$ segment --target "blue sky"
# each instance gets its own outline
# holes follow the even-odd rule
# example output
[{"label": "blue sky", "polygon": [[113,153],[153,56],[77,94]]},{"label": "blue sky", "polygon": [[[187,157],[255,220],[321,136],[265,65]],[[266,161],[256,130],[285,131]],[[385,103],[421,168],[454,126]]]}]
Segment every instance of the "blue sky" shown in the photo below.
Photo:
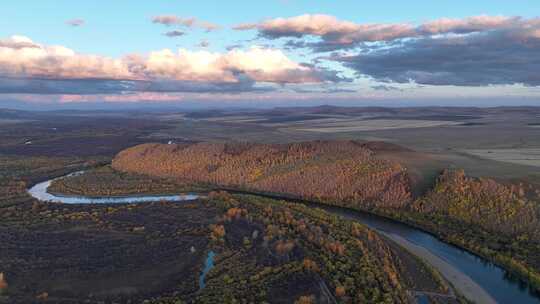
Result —
[{"label": "blue sky", "polygon": [[[150,22],[151,16],[167,14],[195,17],[229,27],[242,22],[253,22],[269,18],[294,16],[309,13],[322,13],[357,22],[419,22],[445,17],[458,18],[479,15],[499,15],[533,17],[540,12],[540,5],[539,1],[477,0],[448,0],[428,1],[424,0],[398,1],[321,0],[221,1],[154,0],[150,1],[119,0],[109,1],[36,0],[30,1],[21,0],[17,1],[5,1],[1,4],[0,37],[5,37],[17,34],[28,36],[41,43],[65,45],[85,53],[95,53],[113,56],[119,56],[134,51],[145,52],[165,47],[172,48],[179,46],[191,47],[204,39],[212,40],[217,50],[237,40],[248,39],[253,35],[227,30],[209,34],[197,33],[173,40],[160,36],[164,29]],[[86,20],[87,26],[75,29],[66,26],[64,21],[79,18]]]},{"label": "blue sky", "polygon": [[[260,75],[251,70],[245,73],[256,88],[258,99],[263,94],[281,99],[285,96],[302,95],[299,99],[306,99],[311,95],[300,93],[316,91],[322,87],[327,91],[348,93],[347,98],[379,98],[390,97],[455,98],[503,96],[537,98],[537,79],[533,76],[517,77],[519,70],[501,71],[508,76],[495,78],[487,74],[500,68],[478,63],[480,73],[472,74],[468,71],[438,43],[437,51],[445,54],[442,63],[450,73],[434,68],[426,70],[408,64],[419,59],[410,55],[402,60],[383,53],[384,47],[392,46],[401,55],[405,43],[408,51],[427,43],[436,36],[400,36],[391,40],[362,40],[350,45],[332,46],[332,50],[321,52],[320,47],[327,46],[331,35],[306,32],[278,35],[264,27],[263,22],[277,18],[292,18],[296,16],[321,14],[330,16],[339,22],[351,22],[359,26],[366,24],[407,24],[417,26],[442,18],[461,20],[475,16],[506,17],[519,16],[523,21],[513,21],[501,27],[475,29],[465,34],[471,46],[467,51],[479,48],[475,39],[483,35],[492,35],[491,40],[511,32],[524,31],[532,25],[536,27],[540,4],[536,1],[483,1],[444,0],[436,1],[316,1],[284,0],[262,1],[180,1],[166,0],[140,1],[126,0],[104,1],[29,1],[3,1],[0,5],[0,39],[7,41],[14,35],[24,36],[40,46],[63,46],[79,54],[119,59],[131,54],[143,57],[154,51],[186,49],[190,52],[206,51],[226,54],[233,44],[247,51],[254,46],[277,49],[292,61],[301,65],[309,64],[317,75],[306,76],[307,71],[301,66],[294,68],[289,65],[287,70],[295,69],[294,76],[301,72],[306,81],[296,81],[282,75],[284,71],[272,71],[272,75]],[[77,92],[69,82],[70,89],[60,89],[42,93],[34,90],[19,90],[20,83],[15,90],[6,80],[2,86],[2,77],[35,79],[44,76],[70,82],[74,78],[94,78],[88,74],[71,76],[67,71],[55,76],[52,67],[37,76],[24,69],[24,73],[2,75],[3,69],[0,65],[0,93],[8,94],[11,99],[23,96],[27,99],[37,100],[36,95],[43,95],[43,100],[53,101],[67,95],[93,95],[83,100],[97,100],[103,95],[111,95],[109,91],[92,90],[91,94]],[[189,93],[182,89],[170,89],[170,82],[165,90],[160,85],[158,94],[169,94],[167,100],[173,100],[175,95],[180,100],[195,93],[209,100],[218,93],[231,94],[217,90],[191,89],[193,82],[207,81],[209,76],[213,86],[216,82],[214,75],[187,79],[177,75],[177,70],[173,76],[167,75],[165,81],[189,82]],[[198,20],[219,25],[221,29],[209,32],[199,27],[168,26],[151,22],[157,16],[194,17]],[[528,50],[536,48],[540,35],[529,33],[527,45],[512,46],[513,41],[507,42],[512,49],[519,49],[512,58],[518,58],[522,61],[538,62]],[[371,59],[358,56],[367,50],[366,42],[380,47]],[[307,42],[322,42],[318,46],[286,47],[286,41]],[[95,76],[107,82],[98,84],[100,88],[119,78],[117,74],[109,79],[103,73]],[[172,39],[163,34],[174,29],[182,30],[186,34]],[[243,31],[231,29],[241,23],[253,23],[251,30]],[[455,34],[463,34],[461,29],[443,33],[454,45]],[[151,77],[145,72],[145,81],[163,80],[163,72],[157,77],[155,71]],[[76,28],[65,23],[74,19],[84,20],[84,24]],[[397,72],[383,64],[391,60],[397,66],[404,64]],[[504,62],[503,51],[493,55],[491,61]],[[141,75],[134,76],[131,70],[127,80],[140,81]],[[247,99],[256,92],[241,92]],[[209,47],[200,47],[201,40],[208,42]],[[413,44],[407,44],[409,39],[418,40]],[[326,70],[337,73],[330,77]],[[320,82],[311,83],[316,76]],[[494,39],[492,46],[500,44]],[[183,56],[177,60],[190,60]],[[131,94],[122,90],[119,94]],[[430,53],[425,56],[439,57]],[[427,81],[425,74],[432,75]],[[501,31],[495,37],[494,31]],[[479,55],[471,54],[469,59]]]}]

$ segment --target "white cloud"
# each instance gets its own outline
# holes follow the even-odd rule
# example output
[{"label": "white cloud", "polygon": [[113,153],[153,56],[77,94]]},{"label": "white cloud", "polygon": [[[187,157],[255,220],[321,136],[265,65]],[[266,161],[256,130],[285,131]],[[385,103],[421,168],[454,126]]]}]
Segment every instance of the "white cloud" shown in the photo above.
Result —
[{"label": "white cloud", "polygon": [[245,75],[256,81],[265,82],[288,83],[295,82],[319,82],[324,81],[314,69],[303,66],[289,59],[282,51],[253,47],[247,50],[232,50],[225,53],[216,53],[203,50],[199,51],[190,51],[182,48],[175,52],[168,49],[152,52],[146,57],[131,58],[129,63],[131,71],[137,71],[144,74],[146,78],[168,79],[192,81],[227,82],[238,82],[242,80],[238,75]]},{"label": "white cloud", "polygon": [[70,49],[63,46],[48,46],[37,44],[27,37],[19,36],[13,36],[10,38],[6,39],[4,44],[0,44],[0,75],[18,77],[39,77],[62,78],[102,78],[119,79],[132,77],[132,75],[127,69],[121,60],[101,56],[89,55],[81,55]]},{"label": "white cloud", "polygon": [[204,50],[192,51],[185,49],[174,51],[166,49],[151,52],[145,55],[129,55],[119,59],[96,55],[80,54],[71,49],[61,46],[40,45],[26,37],[15,36],[0,41],[0,78],[4,78],[0,91],[13,93],[19,90],[35,93],[41,88],[56,94],[61,93],[64,87],[69,92],[97,93],[101,90],[114,91],[144,90],[173,91],[177,90],[218,92],[222,88],[227,91],[242,90],[250,90],[257,82],[281,83],[297,83],[334,81],[338,78],[331,73],[297,63],[290,59],[280,50],[255,47],[245,50],[233,50],[223,53],[211,52]]}]

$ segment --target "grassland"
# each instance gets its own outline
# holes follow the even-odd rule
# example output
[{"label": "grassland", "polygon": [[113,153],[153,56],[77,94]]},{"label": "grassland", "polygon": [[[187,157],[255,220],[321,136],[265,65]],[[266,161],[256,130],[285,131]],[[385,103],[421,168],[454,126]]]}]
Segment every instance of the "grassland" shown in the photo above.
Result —
[{"label": "grassland", "polygon": [[300,131],[331,133],[345,132],[368,131],[402,129],[408,129],[432,127],[445,126],[460,125],[460,122],[423,120],[388,120],[382,119],[378,120],[368,119],[369,120],[357,119],[353,120],[349,119],[343,119],[341,120],[334,120],[321,122],[319,121],[311,121],[307,124],[298,125],[293,127],[289,127],[289,129]]},{"label": "grassland", "polygon": [[483,149],[465,150],[464,152],[483,158],[498,161],[530,166],[540,167],[540,148],[516,148],[514,149]]},{"label": "grassland", "polygon": [[[342,140],[381,141],[397,144],[418,152],[433,166],[428,174],[432,179],[446,167],[463,168],[471,175],[478,177],[487,176],[501,178],[526,178],[537,171],[537,167],[502,162],[466,153],[467,150],[490,149],[538,149],[540,145],[540,129],[531,124],[538,123],[539,108],[530,107],[502,108],[460,108],[456,107],[394,108],[363,108],[322,106],[299,108],[280,108],[268,110],[232,111],[212,111],[188,113],[181,118],[166,121],[175,126],[165,132],[161,131],[159,139],[169,136],[182,136],[195,141],[214,142],[243,141],[263,143],[280,143],[319,140]],[[325,128],[324,124],[333,121],[348,121],[377,126],[378,130],[349,130],[345,132]],[[404,123],[411,121],[423,121],[446,125],[427,126],[420,128],[401,128],[397,122]],[[296,130],[300,127],[313,128],[318,132]]]}]

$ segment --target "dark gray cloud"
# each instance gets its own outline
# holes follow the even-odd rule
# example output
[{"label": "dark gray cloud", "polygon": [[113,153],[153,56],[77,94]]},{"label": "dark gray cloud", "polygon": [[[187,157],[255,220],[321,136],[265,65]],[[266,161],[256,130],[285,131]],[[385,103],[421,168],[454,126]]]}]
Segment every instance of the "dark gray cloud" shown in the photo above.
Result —
[{"label": "dark gray cloud", "polygon": [[192,17],[188,17],[186,18],[173,15],[159,15],[161,16],[156,16],[152,18],[152,22],[156,24],[160,24],[171,27],[172,26],[180,26],[190,28],[199,28],[203,29],[208,32],[216,30],[220,28],[219,25]]},{"label": "dark gray cloud", "polygon": [[236,49],[240,49],[244,47],[244,45],[240,44],[234,44],[226,46],[226,50],[229,51]]},{"label": "dark gray cloud", "polygon": [[136,81],[101,79],[58,79],[36,78],[20,78],[0,77],[0,94],[77,94],[82,95],[105,94],[117,94],[137,87]]},{"label": "dark gray cloud", "polygon": [[[216,81],[197,81],[164,79],[136,80],[109,79],[73,78],[64,79],[29,77],[0,77],[0,94],[45,94],[88,95],[111,94],[128,94],[142,92],[177,93],[233,93],[256,92],[269,92],[278,90],[277,86],[272,86],[258,83],[266,81],[253,79],[258,76],[238,71],[233,71],[236,82]],[[336,71],[326,70],[311,71],[308,76],[304,71],[287,71],[287,75],[276,75],[277,79],[271,81],[278,85],[285,85],[292,82],[286,79],[300,79],[317,77],[326,82],[352,81],[337,75]],[[330,89],[325,92],[338,93],[337,89]]]},{"label": "dark gray cloud", "polygon": [[268,86],[256,86],[256,82],[249,78],[250,77],[239,76],[240,81],[235,83],[211,82],[181,81],[157,81],[147,82],[139,86],[137,91],[144,92],[151,92],[172,93],[176,92],[193,93],[232,93],[255,92],[266,92],[275,91],[275,88]]},{"label": "dark gray cloud", "polygon": [[199,41],[201,42],[197,44],[197,47],[206,48],[210,46],[210,43],[206,40],[201,40],[203,41]]},{"label": "dark gray cloud", "polygon": [[320,14],[312,15],[307,14],[289,18],[277,18],[255,23],[241,24],[233,28],[237,30],[257,30],[258,37],[269,39],[292,38],[285,43],[284,47],[288,49],[307,48],[317,52],[327,52],[359,48],[370,48],[401,40],[429,38],[439,35],[448,35],[455,34],[459,35],[512,29],[526,31],[532,27],[538,31],[538,25],[540,18],[527,19],[515,16],[511,17],[501,16],[487,16],[483,15],[459,19],[444,18],[416,25],[408,23],[357,23],[350,21],[340,20],[333,16]]},{"label": "dark gray cloud", "polygon": [[293,88],[293,91],[297,93],[319,93],[328,94],[349,93],[358,93],[358,91],[352,89],[336,88],[326,88],[315,90],[317,89],[305,88]]},{"label": "dark gray cloud", "polygon": [[384,85],[374,85],[376,86],[371,86],[372,89],[379,91],[384,91],[388,92],[393,91],[403,91],[403,90],[399,88],[394,86]]},{"label": "dark gray cloud", "polygon": [[304,63],[300,65],[310,69],[315,77],[321,82],[340,83],[349,83],[354,81],[354,79],[341,75],[338,71],[328,68],[323,67],[316,64]]},{"label": "dark gray cloud", "polygon": [[145,81],[129,80],[89,79],[58,79],[36,78],[18,78],[0,77],[0,94],[41,94],[48,95],[52,94],[81,95],[124,94],[128,94],[140,92],[148,92],[171,93],[179,92],[186,93],[231,93],[254,92],[268,92],[276,89],[269,86],[257,86],[255,81],[245,76],[238,76],[239,81],[234,83],[186,81],[162,80]]},{"label": "dark gray cloud", "polygon": [[466,35],[423,38],[397,42],[353,56],[337,56],[333,58],[354,70],[360,75],[367,75],[381,82],[388,82],[405,83],[414,82],[419,84],[432,85],[478,86],[520,84],[532,86],[540,86],[540,27],[523,29],[517,28],[490,31]]},{"label": "dark gray cloud", "polygon": [[161,16],[156,16],[152,18],[152,22],[156,24],[160,24],[168,26],[174,26],[179,25],[189,27],[193,26],[195,23],[196,19],[191,17],[187,18],[180,17],[172,15],[159,15]]},{"label": "dark gray cloud", "polygon": [[180,30],[173,30],[171,31],[165,32],[164,35],[171,38],[178,37],[185,35],[185,32],[184,32]]}]

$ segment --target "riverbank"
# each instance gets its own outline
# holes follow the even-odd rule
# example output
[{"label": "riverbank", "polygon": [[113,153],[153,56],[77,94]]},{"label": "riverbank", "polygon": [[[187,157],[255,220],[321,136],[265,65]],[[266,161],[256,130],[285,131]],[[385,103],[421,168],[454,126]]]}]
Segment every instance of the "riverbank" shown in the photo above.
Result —
[{"label": "riverbank", "polygon": [[[417,290],[435,296],[440,294],[446,297],[447,290],[429,270],[427,265],[394,243],[362,225],[356,225],[351,221],[345,221],[327,212],[297,204],[257,197],[225,194],[217,197],[214,193],[211,198],[190,203],[156,202],[141,204],[63,204],[32,201],[1,212],[0,236],[6,249],[2,251],[3,270],[10,286],[6,293],[10,303],[28,303],[38,295],[46,294],[50,302],[78,300],[126,302],[130,299],[139,303],[150,297],[168,302],[174,301],[215,303],[226,298],[235,299],[247,299],[255,303],[263,302],[290,303],[302,297],[331,297],[340,302],[357,301],[372,303],[410,303]],[[208,272],[204,279],[206,287],[201,291],[197,279],[209,249],[216,252],[215,268]],[[455,298],[445,299],[445,303],[458,303]],[[55,276],[49,277],[53,269]]]},{"label": "riverbank", "polygon": [[540,274],[509,256],[493,250],[484,247],[480,244],[475,243],[474,240],[457,237],[455,233],[444,232],[440,229],[441,224],[434,225],[417,219],[418,214],[412,214],[405,210],[394,211],[384,210],[373,210],[372,213],[394,220],[398,221],[407,225],[414,227],[432,235],[440,240],[467,251],[477,256],[487,260],[496,265],[504,269],[508,272],[508,276],[520,281],[524,284],[538,297],[540,297]]},{"label": "riverbank", "polygon": [[441,258],[433,254],[426,249],[413,243],[398,235],[384,232],[379,232],[384,235],[423,260],[433,267],[456,289],[468,300],[479,304],[483,303],[488,304],[493,304],[497,303],[494,298],[487,293],[480,285],[475,282],[468,276],[458,270]]},{"label": "riverbank", "polygon": [[199,196],[195,194],[167,195],[128,196],[96,197],[61,195],[47,192],[52,180],[47,181],[36,184],[28,190],[28,194],[39,200],[58,203],[73,204],[100,204],[145,202],[166,201],[188,201],[197,199]]},{"label": "riverbank", "polygon": [[[454,264],[452,264],[443,257],[438,256],[426,248],[404,237],[394,234],[390,234],[380,229],[374,228],[405,248],[421,258],[442,274],[444,278],[462,294],[467,297],[467,299],[481,303],[493,303],[497,301],[481,286],[482,282],[474,280]],[[328,211],[329,208],[336,208],[342,212],[332,212],[339,215],[350,214],[356,212],[340,207],[333,207],[329,206],[297,199],[290,197],[278,196],[266,193],[255,193],[244,191],[228,189],[223,189],[240,194],[253,195],[273,198],[276,199],[284,199],[297,202],[308,203],[312,206],[317,207],[324,207]],[[518,288],[510,283],[505,281],[504,278],[500,278],[500,284],[512,285],[506,287],[516,293],[514,297],[524,297],[523,292],[519,292]],[[537,299],[525,296],[528,300],[520,303],[537,303]],[[455,247],[456,255],[461,254],[461,250]],[[366,221],[358,220],[361,223],[366,224]],[[493,276],[493,274],[489,273],[485,276]],[[480,260],[476,263],[486,263]],[[382,218],[380,219],[388,220],[388,218]],[[368,226],[373,227],[367,223]]]},{"label": "riverbank", "polygon": [[526,289],[538,299],[540,296],[540,275],[534,271],[515,261],[495,251],[482,250],[483,248],[478,245],[471,246],[475,244],[462,239],[449,237],[448,233],[444,234],[439,229],[433,229],[440,226],[436,225],[428,225],[424,222],[418,220],[406,210],[373,209],[369,210],[355,209],[344,207],[340,203],[327,201],[323,202],[312,201],[289,195],[274,193],[255,191],[244,189],[224,188],[218,189],[228,191],[233,193],[259,195],[271,198],[287,200],[305,204],[314,205],[322,208],[328,210],[328,207],[334,208],[339,208],[353,212],[369,213],[378,216],[413,227],[436,238],[441,241],[452,245],[458,248],[496,265],[506,271],[506,275],[512,280],[519,281],[520,288]]}]

